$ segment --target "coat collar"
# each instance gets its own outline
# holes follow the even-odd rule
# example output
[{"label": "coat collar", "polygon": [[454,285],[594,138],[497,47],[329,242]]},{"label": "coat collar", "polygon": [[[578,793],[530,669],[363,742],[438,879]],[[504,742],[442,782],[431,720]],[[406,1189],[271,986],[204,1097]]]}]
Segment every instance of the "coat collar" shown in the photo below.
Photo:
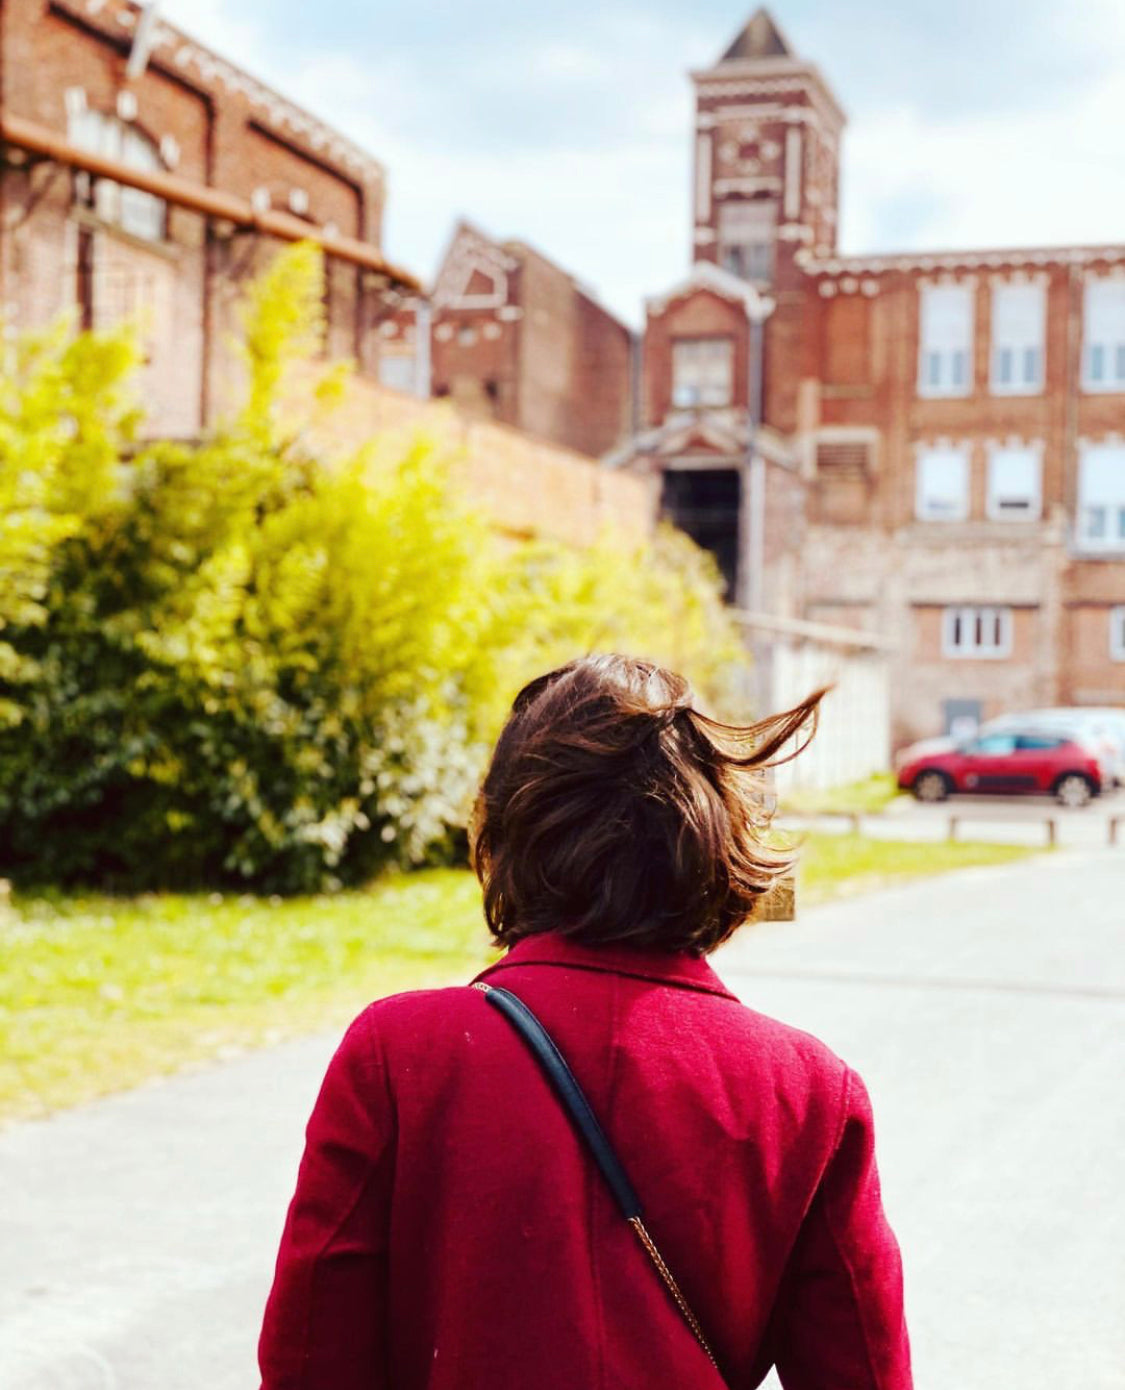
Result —
[{"label": "coat collar", "polygon": [[595,946],[573,941],[557,933],[542,933],[522,939],[497,962],[480,973],[476,978],[482,981],[511,966],[542,965],[618,974],[714,994],[737,1000],[712,969],[703,956],[688,952],[671,952],[619,944]]}]

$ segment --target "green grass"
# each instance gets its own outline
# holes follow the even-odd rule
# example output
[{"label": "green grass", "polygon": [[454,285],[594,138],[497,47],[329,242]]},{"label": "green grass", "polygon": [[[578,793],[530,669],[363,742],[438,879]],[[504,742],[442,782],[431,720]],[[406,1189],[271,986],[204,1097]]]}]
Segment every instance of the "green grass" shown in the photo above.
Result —
[{"label": "green grass", "polygon": [[917,879],[966,868],[1007,864],[1040,852],[1026,847],[977,843],[915,843],[875,839],[849,834],[813,834],[804,839],[804,849],[798,874],[797,911],[845,895],[867,892]]},{"label": "green grass", "polygon": [[[436,870],[384,880],[364,892],[291,900],[168,894],[120,900],[103,896],[17,895],[11,906],[0,905],[0,1121],[40,1115],[206,1060],[346,1022],[372,998],[410,988],[464,980],[493,957],[481,919],[479,888],[466,871]],[[846,836],[810,835],[805,842],[798,909],[835,896],[961,867],[1008,862],[1028,851],[972,844],[912,845]]]},{"label": "green grass", "polygon": [[812,815],[852,812],[870,814],[881,812],[900,794],[895,773],[887,772],[873,775],[860,781],[827,790],[810,790],[794,789],[784,794],[781,799],[782,810],[793,814]]},{"label": "green grass", "polygon": [[18,896],[0,922],[0,1119],[42,1114],[201,1060],[343,1023],[375,996],[466,978],[490,958],[475,879],[463,871],[428,871],[381,882],[369,891],[290,900],[209,896],[154,895],[137,898]]}]

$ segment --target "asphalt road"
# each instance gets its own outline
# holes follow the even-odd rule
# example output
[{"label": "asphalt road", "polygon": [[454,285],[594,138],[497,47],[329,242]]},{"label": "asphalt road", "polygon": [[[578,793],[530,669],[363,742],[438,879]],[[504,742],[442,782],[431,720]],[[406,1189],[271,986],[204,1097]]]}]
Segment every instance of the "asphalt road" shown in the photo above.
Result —
[{"label": "asphalt road", "polygon": [[[1082,851],[948,877],[818,909],[794,924],[765,925],[725,949],[716,965],[749,1003],[821,1035],[865,1075],[874,1098],[886,1205],[904,1248],[918,1390],[1108,1390],[1125,1386],[1125,1105],[1125,847],[1119,853]],[[228,1062],[0,1134],[0,1383],[8,1390],[253,1390],[255,1336],[307,1113],[334,1039],[318,1038]]]}]

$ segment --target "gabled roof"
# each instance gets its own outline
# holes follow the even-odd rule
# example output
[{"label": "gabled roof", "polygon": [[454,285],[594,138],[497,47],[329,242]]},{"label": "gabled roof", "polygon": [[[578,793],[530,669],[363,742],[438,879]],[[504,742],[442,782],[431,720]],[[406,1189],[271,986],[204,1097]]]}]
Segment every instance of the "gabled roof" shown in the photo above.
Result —
[{"label": "gabled roof", "polygon": [[[466,220],[461,218],[456,225],[435,279],[431,297],[436,306],[457,302],[464,307],[498,307],[508,301],[508,277],[518,266],[518,261],[494,239]],[[488,288],[479,287],[473,282],[482,278],[488,281]]]},{"label": "gabled roof", "polygon": [[[643,430],[627,439],[601,459],[602,466],[609,469],[627,468],[640,461],[651,470],[675,469],[684,460],[742,460],[750,443],[745,411],[725,407],[717,409],[672,411],[661,425]],[[790,443],[770,426],[762,426],[755,434],[756,449],[766,461],[796,473],[799,465]]]},{"label": "gabled roof", "polygon": [[645,302],[646,310],[652,314],[662,314],[672,301],[700,290],[708,290],[725,299],[742,304],[748,317],[765,319],[774,308],[773,301],[763,295],[751,284],[710,262],[697,260],[687,278],[662,294],[648,298]]},{"label": "gabled roof", "polygon": [[767,9],[759,7],[735,37],[720,59],[720,63],[769,58],[791,58],[797,55]]}]

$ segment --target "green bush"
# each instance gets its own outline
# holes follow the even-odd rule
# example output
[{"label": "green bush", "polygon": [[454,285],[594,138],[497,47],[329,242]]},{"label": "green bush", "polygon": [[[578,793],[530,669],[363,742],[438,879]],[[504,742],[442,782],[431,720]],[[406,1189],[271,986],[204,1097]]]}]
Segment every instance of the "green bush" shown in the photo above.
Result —
[{"label": "green bush", "polygon": [[518,685],[549,665],[594,648],[641,651],[686,669],[714,706],[728,708],[741,652],[720,603],[715,567],[681,535],[665,531],[648,547],[623,547],[610,538],[582,552],[544,544],[503,547],[451,488],[445,463],[424,440],[394,459],[370,448],[347,460],[323,461],[284,440],[277,417],[287,369],[316,349],[323,268],[311,247],[284,252],[248,298],[245,323],[246,403],[240,415],[202,445],[135,444],[137,415],[129,389],[137,357],[130,336],[50,333],[16,345],[0,391],[0,867],[24,879],[130,888],[235,884],[291,893],[365,879],[386,864],[448,861],[463,850],[465,816],[490,742]]}]

